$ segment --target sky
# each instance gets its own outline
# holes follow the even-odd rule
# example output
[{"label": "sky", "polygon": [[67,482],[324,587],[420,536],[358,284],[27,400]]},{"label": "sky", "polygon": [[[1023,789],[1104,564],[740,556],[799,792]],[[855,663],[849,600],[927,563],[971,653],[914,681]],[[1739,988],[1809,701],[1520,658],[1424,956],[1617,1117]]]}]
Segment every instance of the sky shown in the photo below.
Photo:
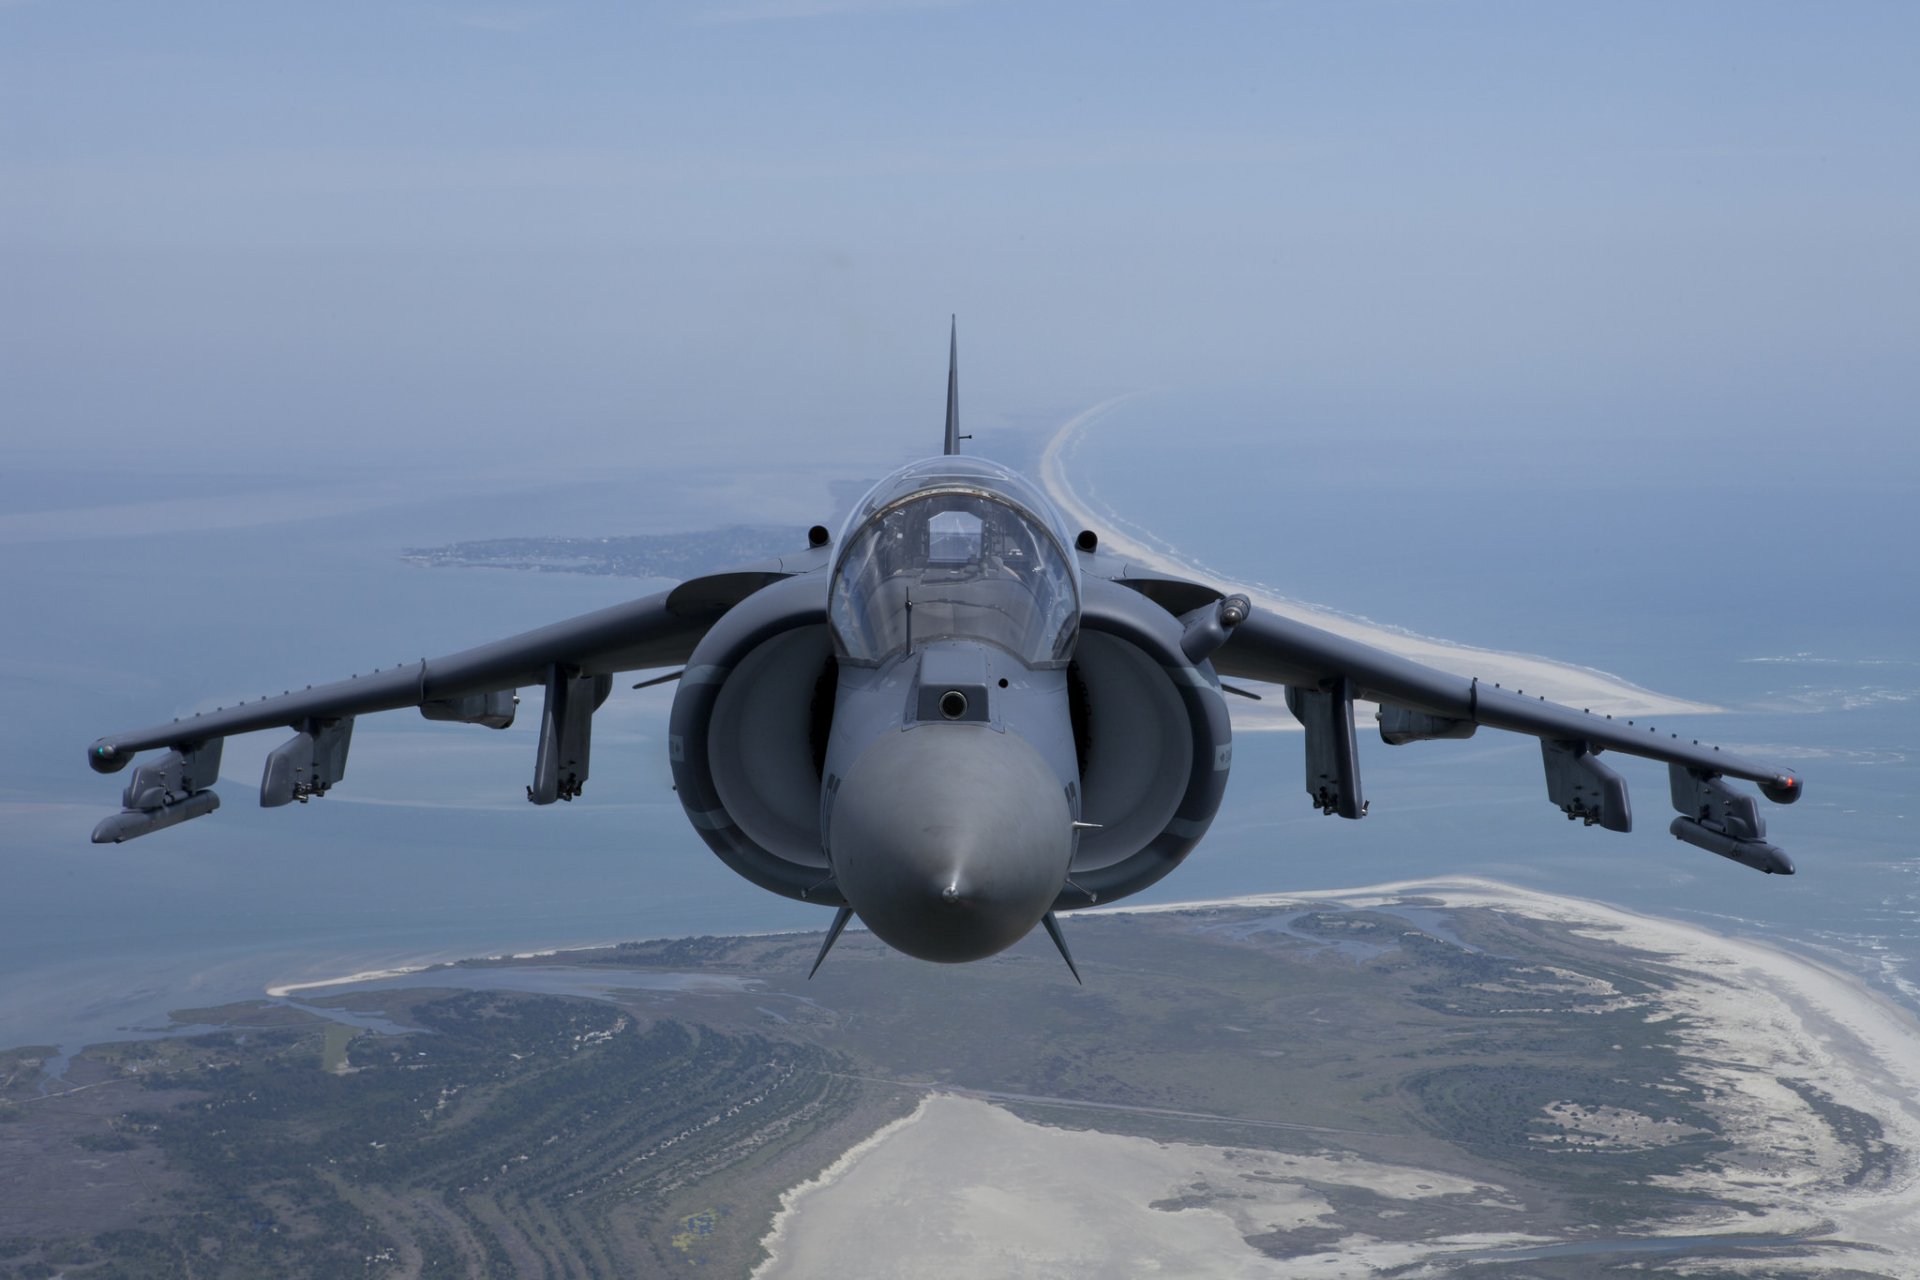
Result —
[{"label": "sky", "polygon": [[1120,391],[1226,388],[1340,430],[1451,432],[1473,449],[1522,437],[1741,477],[1742,454],[1794,450],[1835,471],[1913,466],[1920,315],[1920,10],[1907,3],[1507,3],[1333,0],[1177,5],[786,0],[596,4],[0,0],[0,442],[18,457],[110,457],[159,468],[427,464],[479,457],[536,470],[593,460],[688,462],[742,449],[765,461],[883,445],[938,418],[947,315],[961,315],[964,405],[978,425],[1060,416]]},{"label": "sky", "polygon": [[[1910,759],[1911,515],[1920,501],[1920,6],[1695,0],[1608,4],[1329,0],[1171,5],[803,0],[501,5],[395,0],[0,0],[0,705],[0,851],[14,855],[0,964],[95,963],[96,934],[168,935],[141,955],[230,947],[405,954],[692,927],[767,927],[776,906],[709,859],[665,788],[663,691],[630,697],[601,740],[592,803],[535,811],[519,802],[531,747],[424,734],[405,716],[369,722],[341,804],[250,818],[247,782],[192,837],[97,850],[82,840],[121,789],[78,765],[94,735],[303,681],[458,648],[622,599],[632,582],[408,569],[397,550],[469,538],[686,531],[747,518],[799,528],[831,517],[831,482],[874,478],[940,439],[949,315],[959,315],[963,426],[1038,441],[1094,403],[1145,390],[1132,428],[1090,444],[1087,469],[1139,525],[1286,592],[1424,632],[1596,664],[1681,696],[1818,679],[1883,707],[1880,720],[1760,729],[1814,761]],[[1872,859],[1881,880],[1795,878],[1850,920],[1852,884],[1904,884],[1909,773],[1830,764],[1847,818],[1811,798],[1779,830],[1808,868]],[[1283,802],[1250,765],[1202,866],[1167,892],[1293,887],[1290,862],[1252,862]],[[1401,800],[1470,815],[1441,830],[1481,849],[1486,816],[1410,765]],[[1529,814],[1502,839],[1525,844],[1548,818],[1522,742]],[[1805,651],[1836,673],[1743,666]],[[450,859],[465,858],[458,909],[440,913]]]}]

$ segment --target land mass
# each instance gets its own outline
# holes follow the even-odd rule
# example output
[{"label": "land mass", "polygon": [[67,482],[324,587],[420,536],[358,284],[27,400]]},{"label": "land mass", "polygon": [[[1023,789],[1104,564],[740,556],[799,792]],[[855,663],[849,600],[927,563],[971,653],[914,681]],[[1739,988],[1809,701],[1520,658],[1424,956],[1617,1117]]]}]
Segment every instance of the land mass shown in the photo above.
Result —
[{"label": "land mass", "polygon": [[738,524],[697,532],[595,537],[538,536],[466,541],[434,547],[410,548],[401,553],[404,561],[429,568],[485,568],[677,580],[799,551],[807,546],[806,530],[784,526]]},{"label": "land mass", "polygon": [[218,1032],[87,1049],[52,1083],[31,1048],[0,1059],[0,1276],[630,1275],[679,1271],[758,1276],[1036,1273],[1375,1276],[1589,1276],[1614,1274],[1920,1276],[1916,1026],[1841,979],[1767,948],[1479,881],[1449,883],[1075,916],[1067,924],[1087,985],[1076,986],[1042,939],[970,967],[925,966],[849,932],[813,982],[805,980],[819,936],[672,939],[543,958],[479,961],[177,1017]]}]

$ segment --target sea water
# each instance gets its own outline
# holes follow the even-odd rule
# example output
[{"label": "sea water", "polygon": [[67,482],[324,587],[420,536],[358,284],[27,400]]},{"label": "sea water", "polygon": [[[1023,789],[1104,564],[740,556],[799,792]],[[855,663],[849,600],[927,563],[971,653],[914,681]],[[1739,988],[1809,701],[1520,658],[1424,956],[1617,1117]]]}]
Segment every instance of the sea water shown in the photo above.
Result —
[{"label": "sea water", "polygon": [[[671,687],[617,694],[595,720],[593,772],[582,800],[538,809],[526,803],[537,703],[504,733],[390,713],[357,723],[346,783],[313,804],[262,812],[252,791],[272,733],[228,742],[218,815],[120,846],[90,846],[87,831],[116,806],[126,775],[94,776],[81,755],[95,735],[463,647],[642,594],[663,584],[580,575],[419,568],[400,559],[404,548],[480,537],[661,532],[790,518],[797,533],[830,512],[829,482],[871,478],[891,462],[827,457],[808,475],[603,466],[588,474],[413,476],[291,466],[244,474],[153,462],[21,463],[0,479],[0,695],[0,1043],[77,1046],[165,1023],[168,1011],[258,996],[266,986],[476,955],[534,951],[639,937],[824,927],[823,912],[757,891],[726,870],[690,830],[671,791],[663,738]],[[1465,742],[1362,747],[1370,816],[1358,823],[1320,816],[1306,804],[1297,734],[1241,734],[1225,807],[1193,859],[1140,900],[1169,901],[1472,873],[1775,938],[1816,951],[1910,1000],[1919,971],[1914,699],[1920,687],[1916,593],[1884,569],[1917,486],[1898,473],[1860,487],[1830,474],[1767,492],[1685,488],[1656,473],[1611,477],[1590,463],[1462,459],[1459,442],[1398,436],[1385,444],[1226,401],[1162,396],[1135,401],[1095,424],[1078,454],[1076,481],[1115,516],[1209,565],[1216,575],[1446,639],[1567,659],[1730,709],[1671,727],[1805,772],[1807,799],[1766,813],[1802,874],[1768,878],[1669,839],[1664,769],[1625,760],[1639,828],[1628,837],[1566,823],[1546,802],[1535,743],[1489,732]]]},{"label": "sea water", "polygon": [[[128,773],[99,777],[84,765],[83,748],[96,736],[447,652],[636,597],[669,584],[597,576],[419,568],[401,560],[404,548],[489,536],[645,533],[782,519],[780,502],[728,503],[729,475],[632,469],[536,481],[507,474],[389,480],[376,470],[205,475],[189,466],[118,468],[107,458],[90,467],[19,466],[0,477],[0,838],[0,1045],[52,1043],[72,1048],[167,1022],[167,1011],[257,997],[266,986],[487,954],[535,951],[640,937],[824,927],[823,914],[753,889],[723,867],[687,825],[671,786],[663,735],[673,687],[617,694],[595,719],[593,771],[583,800],[539,809],[527,803],[539,692],[508,731],[429,723],[410,713],[363,717],[355,725],[345,783],[309,804],[262,811],[255,789],[264,757],[284,732],[228,740],[216,815],[119,846],[89,844],[92,824],[117,808]],[[790,472],[767,480],[789,495],[797,547],[826,486]]]}]

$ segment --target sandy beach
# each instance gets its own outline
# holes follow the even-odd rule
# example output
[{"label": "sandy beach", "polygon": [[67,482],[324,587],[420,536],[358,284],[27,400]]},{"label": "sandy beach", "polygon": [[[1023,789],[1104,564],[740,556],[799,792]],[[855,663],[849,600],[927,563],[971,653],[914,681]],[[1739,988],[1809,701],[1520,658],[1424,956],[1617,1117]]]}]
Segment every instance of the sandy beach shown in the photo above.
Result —
[{"label": "sandy beach", "polygon": [[[1103,417],[1136,397],[1123,395],[1100,403],[1061,424],[1042,451],[1039,481],[1071,526],[1096,531],[1104,549],[1164,573],[1212,583],[1247,594],[1255,606],[1366,643],[1454,674],[1473,676],[1598,713],[1627,717],[1715,712],[1720,708],[1650,691],[1608,673],[1540,657],[1457,645],[1308,605],[1263,584],[1244,582],[1212,569],[1184,548],[1175,548],[1129,522],[1098,501],[1073,463]],[[1258,703],[1229,699],[1236,730],[1297,730],[1298,724],[1277,698]],[[1363,726],[1370,721],[1375,708],[1365,703],[1356,713]]]},{"label": "sandy beach", "polygon": [[[755,1280],[830,1274],[851,1278],[914,1275],[1072,1276],[1364,1277],[1383,1267],[1418,1262],[1430,1249],[1380,1241],[1331,1254],[1277,1261],[1249,1248],[1246,1236],[1313,1226],[1333,1213],[1325,1187],[1362,1188],[1397,1199],[1499,1197],[1498,1188],[1426,1170],[1339,1155],[1305,1156],[1040,1126],[981,1100],[935,1092],[908,1116],[880,1130],[816,1178],[788,1193],[764,1243],[771,1256],[752,1273]],[[1433,1248],[1459,1253],[1535,1243],[1535,1236],[1487,1233],[1448,1237]],[[1156,1211],[1148,1207],[1198,1185],[1231,1190],[1219,1208]],[[872,1221],[912,1222],[895,1252],[875,1239],[869,1228]]]},{"label": "sandy beach", "polygon": [[283,999],[301,992],[366,983],[407,976],[425,971],[436,966],[429,964],[416,965],[363,971],[336,977],[305,981],[270,985],[264,988],[264,994],[271,999]]}]

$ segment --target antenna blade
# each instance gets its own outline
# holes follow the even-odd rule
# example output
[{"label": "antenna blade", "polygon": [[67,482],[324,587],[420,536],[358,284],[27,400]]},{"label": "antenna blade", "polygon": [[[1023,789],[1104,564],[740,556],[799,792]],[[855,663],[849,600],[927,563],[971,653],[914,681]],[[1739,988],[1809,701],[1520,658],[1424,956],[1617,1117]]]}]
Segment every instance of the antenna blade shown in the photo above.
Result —
[{"label": "antenna blade", "polygon": [[1043,916],[1042,924],[1055,944],[1077,984],[1084,985],[1068,947],[1054,911],[1049,911]]},{"label": "antenna blade", "polygon": [[950,317],[950,359],[946,414],[944,453],[949,456],[958,454],[960,440],[958,418],[957,385],[957,317]]},{"label": "antenna blade", "polygon": [[852,907],[843,906],[838,909],[820,950],[808,975],[809,980],[812,979],[853,915]]}]

